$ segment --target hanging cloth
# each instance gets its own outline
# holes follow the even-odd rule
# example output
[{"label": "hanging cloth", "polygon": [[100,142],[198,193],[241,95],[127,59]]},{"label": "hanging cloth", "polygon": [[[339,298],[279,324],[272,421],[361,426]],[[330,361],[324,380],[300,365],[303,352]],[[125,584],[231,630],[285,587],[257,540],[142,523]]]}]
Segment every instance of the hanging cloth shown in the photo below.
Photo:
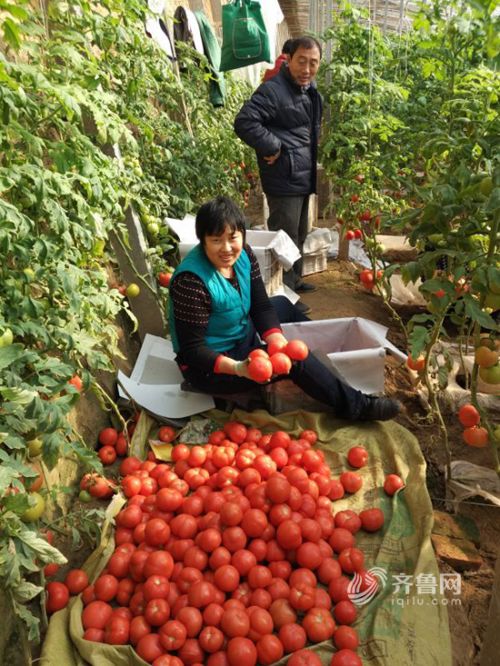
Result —
[{"label": "hanging cloth", "polygon": [[155,41],[158,45],[166,54],[168,58],[172,61],[176,60],[175,53],[167,27],[162,19],[156,16],[147,16],[145,23],[146,34]]},{"label": "hanging cloth", "polygon": [[269,39],[262,14],[260,1],[252,0],[233,0],[233,2],[222,7],[222,18],[223,38],[221,62],[221,71],[227,71],[264,61],[271,62]]},{"label": "hanging cloth", "polygon": [[220,71],[221,49],[211,25],[206,15],[201,11],[194,11],[194,15],[197,20],[204,48],[205,54],[209,62],[212,76],[209,87],[209,95],[212,106],[219,107],[224,105],[225,91],[226,93],[224,74]]},{"label": "hanging cloth", "polygon": [[204,54],[204,48],[199,26],[198,22],[192,11],[188,7],[182,6],[178,6],[174,13],[174,40],[190,43],[200,54]]}]

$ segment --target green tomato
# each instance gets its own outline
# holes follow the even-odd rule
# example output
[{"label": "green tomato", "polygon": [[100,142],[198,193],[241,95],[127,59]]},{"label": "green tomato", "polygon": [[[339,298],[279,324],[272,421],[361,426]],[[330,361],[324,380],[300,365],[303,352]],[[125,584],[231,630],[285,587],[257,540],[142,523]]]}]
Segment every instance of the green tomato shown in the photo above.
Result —
[{"label": "green tomato", "polygon": [[87,490],[81,490],[79,493],[78,497],[80,501],[84,503],[88,503],[92,500],[92,496],[90,494]]},{"label": "green tomato", "polygon": [[23,272],[24,274],[28,280],[29,281],[30,281],[35,277],[35,273],[33,269],[28,267],[23,270]]},{"label": "green tomato", "polygon": [[27,442],[28,446],[28,450],[30,458],[34,458],[41,454],[43,447],[43,442],[40,438],[36,438]]},{"label": "green tomato", "polygon": [[39,519],[43,513],[45,508],[45,501],[42,495],[37,492],[33,492],[28,495],[35,502],[29,508],[25,510],[21,517],[24,522],[33,522]]},{"label": "green tomato", "polygon": [[151,222],[147,224],[147,230],[150,235],[154,237],[157,236],[160,230],[159,224],[156,222]]},{"label": "green tomato", "polygon": [[493,182],[491,177],[487,176],[481,180],[479,187],[481,193],[485,196],[489,196],[491,193],[493,189]]},{"label": "green tomato", "polygon": [[14,337],[12,332],[11,329],[5,329],[3,333],[0,337],[0,348],[8,346],[12,344]]},{"label": "green tomato", "polygon": [[428,240],[433,244],[436,245],[442,241],[443,241],[444,237],[443,234],[431,234],[428,236]]}]

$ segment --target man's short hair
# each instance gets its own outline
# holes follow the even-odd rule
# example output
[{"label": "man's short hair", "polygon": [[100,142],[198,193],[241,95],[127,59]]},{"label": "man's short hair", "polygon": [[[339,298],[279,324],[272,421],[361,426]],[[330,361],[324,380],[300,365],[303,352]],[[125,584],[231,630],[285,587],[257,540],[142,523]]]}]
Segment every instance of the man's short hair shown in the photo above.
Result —
[{"label": "man's short hair", "polygon": [[321,59],[322,54],[322,48],[320,42],[312,36],[304,35],[292,40],[289,53],[291,59],[294,54],[299,48],[309,49],[318,48]]},{"label": "man's short hair", "polygon": [[292,45],[293,41],[292,39],[287,39],[283,44],[281,51],[281,53],[285,54],[289,54],[290,53],[290,49]]}]

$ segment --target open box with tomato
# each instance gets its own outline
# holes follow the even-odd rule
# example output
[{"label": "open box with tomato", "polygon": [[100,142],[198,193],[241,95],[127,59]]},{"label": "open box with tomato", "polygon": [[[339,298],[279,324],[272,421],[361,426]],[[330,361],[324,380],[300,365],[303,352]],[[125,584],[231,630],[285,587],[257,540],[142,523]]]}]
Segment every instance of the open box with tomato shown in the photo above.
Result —
[{"label": "open box with tomato", "polygon": [[[371,320],[355,317],[282,324],[283,333],[289,340],[298,338],[304,341],[312,352],[316,352],[324,359],[330,362],[334,373],[341,379],[353,387],[368,394],[384,393],[384,372],[385,356],[388,351],[402,362],[406,361],[407,356],[386,339],[387,328]],[[266,388],[266,401],[271,412],[278,413],[295,409],[308,408],[310,399],[289,381],[272,384]]]}]

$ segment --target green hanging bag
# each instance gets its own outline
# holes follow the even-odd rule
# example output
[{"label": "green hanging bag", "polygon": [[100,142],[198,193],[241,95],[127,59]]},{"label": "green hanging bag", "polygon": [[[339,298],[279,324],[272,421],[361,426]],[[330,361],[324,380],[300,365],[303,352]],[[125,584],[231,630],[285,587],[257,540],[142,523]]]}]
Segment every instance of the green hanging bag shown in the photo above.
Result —
[{"label": "green hanging bag", "polygon": [[271,63],[269,40],[264,21],[262,17],[260,1],[252,0],[233,0],[233,2],[222,7],[222,20],[223,38],[220,71],[226,71],[265,61]]}]

